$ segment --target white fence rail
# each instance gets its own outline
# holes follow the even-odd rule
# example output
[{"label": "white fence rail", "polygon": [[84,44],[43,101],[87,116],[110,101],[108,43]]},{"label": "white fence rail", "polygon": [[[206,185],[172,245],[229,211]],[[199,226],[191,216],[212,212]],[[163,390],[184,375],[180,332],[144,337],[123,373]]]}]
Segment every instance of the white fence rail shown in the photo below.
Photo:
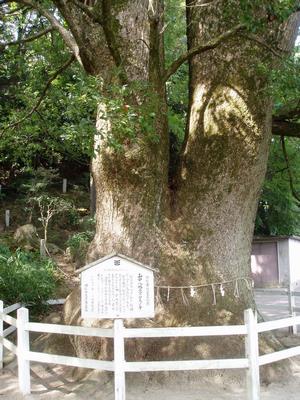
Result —
[{"label": "white fence rail", "polygon": [[[18,356],[18,374],[20,391],[24,394],[31,393],[30,378],[30,362],[35,362],[59,364],[70,366],[113,371],[115,378],[115,400],[126,400],[125,377],[126,372],[164,371],[222,369],[245,369],[247,374],[247,390],[248,400],[260,400],[260,390],[259,367],[274,362],[287,358],[300,355],[300,346],[263,355],[259,355],[258,341],[259,333],[300,324],[300,316],[273,321],[258,323],[256,316],[251,309],[245,310],[244,317],[244,325],[199,327],[153,328],[125,328],[121,319],[114,320],[114,327],[109,329],[51,324],[35,323],[29,322],[29,314],[27,309],[18,304],[3,309],[3,302],[0,300],[0,363],[3,367],[3,346]],[[142,361],[128,362],[125,358],[125,341],[129,338],[195,337],[206,336],[225,336],[228,335],[240,335],[245,337],[245,358],[228,359],[192,360],[160,361]],[[29,332],[37,332],[113,338],[114,342],[114,361],[107,361],[81,358],[35,352],[30,351]],[[17,345],[6,338],[17,329]],[[17,311],[17,318],[8,315],[9,313]],[[4,323],[11,326],[4,329]]]},{"label": "white fence rail", "polygon": [[[300,312],[300,307],[297,307],[296,302],[296,298],[300,296],[300,292],[294,291],[293,291],[291,287],[287,288],[256,288],[255,291],[256,294],[265,295],[269,295],[274,294],[278,296],[287,296],[289,313],[291,316],[295,316],[297,315],[295,314]],[[294,334],[298,334],[298,330],[297,325],[294,325],[290,327],[290,331]]]}]

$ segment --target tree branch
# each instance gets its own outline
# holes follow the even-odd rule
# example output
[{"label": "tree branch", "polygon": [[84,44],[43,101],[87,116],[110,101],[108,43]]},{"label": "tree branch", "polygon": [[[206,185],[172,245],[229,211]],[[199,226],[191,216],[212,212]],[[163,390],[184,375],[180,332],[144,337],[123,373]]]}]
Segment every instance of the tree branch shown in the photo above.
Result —
[{"label": "tree branch", "polygon": [[160,2],[156,0],[150,0],[148,6],[148,12],[149,28],[149,68],[148,66],[149,74],[149,82],[154,85],[154,87],[161,86],[161,78],[164,73],[164,67],[161,63],[162,57],[161,58],[162,39],[161,32],[163,24],[162,23],[162,12]]},{"label": "tree branch", "polygon": [[71,65],[75,59],[75,55],[73,53],[70,58],[49,78],[38,100],[31,110],[23,117],[17,121],[5,127],[5,129],[10,129],[15,127],[20,124],[32,115],[38,108],[42,102],[46,95],[49,88],[50,88],[51,84],[56,78],[59,75]]},{"label": "tree branch", "polygon": [[119,76],[123,84],[126,84],[128,81],[125,70],[124,70],[122,57],[120,52],[117,38],[115,32],[113,28],[113,18],[111,10],[111,0],[102,0],[102,12],[103,20],[102,25],[104,33],[108,47],[117,67],[121,68]]},{"label": "tree branch", "polygon": [[190,50],[183,54],[169,66],[165,72],[163,79],[163,82],[166,82],[170,77],[172,75],[176,72],[181,65],[196,55],[203,53],[209,50],[215,49],[217,47],[222,43],[228,39],[233,36],[238,32],[246,28],[243,24],[239,24],[215,38],[205,44],[200,45]]},{"label": "tree branch", "polygon": [[101,26],[103,22],[99,15],[96,14],[93,7],[88,6],[84,3],[78,0],[72,0],[72,2],[86,14],[92,21],[100,24]]},{"label": "tree branch", "polygon": [[51,12],[43,7],[38,3],[33,0],[14,0],[17,2],[25,5],[35,9],[36,10],[48,20],[53,28],[57,30],[61,35],[63,39],[68,47],[74,54],[81,65],[81,61],[79,53],[79,49],[72,35],[55,17]]},{"label": "tree branch", "polygon": [[272,128],[272,134],[275,135],[300,138],[300,123],[288,121],[275,117],[273,117]]},{"label": "tree branch", "polygon": [[284,54],[287,55],[291,52],[278,49],[278,50],[271,46],[266,43],[266,42],[255,35],[253,34],[248,33],[246,34],[242,34],[242,37],[254,42],[260,46],[261,47],[263,47],[269,51],[274,55],[279,58],[283,58]]},{"label": "tree branch", "polygon": [[281,142],[283,153],[285,160],[287,168],[288,173],[289,181],[291,192],[293,196],[299,203],[298,205],[300,206],[300,195],[296,190],[293,182],[293,178],[290,166],[287,152],[285,144],[285,140],[284,136],[281,136]]},{"label": "tree branch", "polygon": [[196,0],[194,4],[191,3],[190,5],[186,5],[187,9],[188,8],[205,7],[214,5],[219,2],[221,1],[219,0],[212,0],[212,1],[200,4],[197,4]]},{"label": "tree branch", "polygon": [[33,41],[41,37],[54,30],[54,28],[52,27],[50,27],[36,34],[23,39],[0,44],[0,49],[9,46],[16,45]]},{"label": "tree branch", "polygon": [[284,110],[284,107],[282,110],[277,116],[276,114],[276,118],[278,118],[282,120],[293,120],[295,121],[300,120],[300,99],[299,99],[292,109]]},{"label": "tree branch", "polygon": [[273,116],[272,127],[272,131],[273,135],[287,136],[300,138],[300,100],[295,104],[294,108],[285,110],[281,110],[281,113],[277,114],[278,115]]}]

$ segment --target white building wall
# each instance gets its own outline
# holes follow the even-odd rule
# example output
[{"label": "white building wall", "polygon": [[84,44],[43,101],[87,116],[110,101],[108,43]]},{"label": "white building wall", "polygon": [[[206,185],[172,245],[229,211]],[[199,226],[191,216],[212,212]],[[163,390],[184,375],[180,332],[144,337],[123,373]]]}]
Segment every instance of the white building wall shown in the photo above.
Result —
[{"label": "white building wall", "polygon": [[289,252],[290,274],[290,279],[291,285],[293,289],[297,288],[300,289],[300,240],[298,240],[290,238],[289,241]]},{"label": "white building wall", "polygon": [[251,262],[251,266],[252,276],[254,280],[255,287],[278,286],[279,282],[278,266],[277,257],[277,242],[266,242],[264,243],[253,243],[252,247]]}]

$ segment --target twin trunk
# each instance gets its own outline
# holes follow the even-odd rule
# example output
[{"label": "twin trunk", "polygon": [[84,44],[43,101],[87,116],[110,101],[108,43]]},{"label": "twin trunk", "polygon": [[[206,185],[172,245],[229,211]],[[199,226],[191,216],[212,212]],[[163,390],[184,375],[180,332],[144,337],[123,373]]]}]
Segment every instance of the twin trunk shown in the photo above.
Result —
[{"label": "twin trunk", "polygon": [[[164,308],[164,324],[211,322],[233,322],[241,317],[243,309],[252,303],[251,291],[243,278],[250,278],[250,250],[258,198],[266,167],[271,129],[271,102],[266,94],[267,80],[258,67],[262,63],[272,66],[271,56],[266,56],[266,49],[239,34],[225,41],[215,49],[190,58],[189,100],[187,128],[175,173],[169,157],[169,137],[164,77],[163,9],[161,1],[116,1],[97,3],[95,7],[102,22],[101,26],[82,13],[74,11],[74,3],[57,0],[57,4],[68,23],[78,46],[83,65],[88,72],[101,77],[103,98],[98,110],[96,148],[92,169],[96,191],[96,234],[89,253],[89,260],[117,251],[160,270],[157,285],[170,286],[208,285],[191,296],[180,289],[174,290],[171,297],[161,292],[159,300]],[[189,50],[220,34],[238,23],[238,15],[226,19],[223,12],[226,2],[215,2],[205,7],[193,7],[194,1],[187,8],[187,33]],[[214,291],[210,283],[234,282],[224,285],[225,295]],[[277,31],[278,26],[272,25],[272,34]],[[109,145],[113,143],[121,148],[117,150]],[[263,39],[267,41],[271,38],[266,33]],[[170,169],[174,172],[171,181],[169,175]],[[111,91],[111,87],[118,87],[118,91]],[[237,298],[236,278],[239,286]]]}]

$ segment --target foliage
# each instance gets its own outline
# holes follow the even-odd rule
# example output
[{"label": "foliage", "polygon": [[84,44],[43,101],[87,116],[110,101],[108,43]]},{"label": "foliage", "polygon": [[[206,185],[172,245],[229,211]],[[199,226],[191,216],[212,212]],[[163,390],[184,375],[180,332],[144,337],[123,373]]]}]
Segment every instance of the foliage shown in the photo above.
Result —
[{"label": "foliage", "polygon": [[[293,196],[290,189],[290,185],[287,167],[282,151],[279,138],[273,138],[271,145],[271,150],[267,173],[259,203],[258,211],[256,221],[255,233],[258,235],[300,235],[300,205]],[[292,170],[296,190],[300,193],[300,146],[299,139],[294,139],[290,138],[286,143],[290,166]]]},{"label": "foliage", "polygon": [[[271,80],[272,78],[272,84],[271,88],[274,101],[274,115],[287,114],[291,110],[299,108],[300,75],[300,50],[299,46],[294,49],[294,54],[285,61],[280,69],[272,71]],[[295,119],[300,119],[299,114]]]},{"label": "foliage", "polygon": [[48,191],[55,182],[59,177],[57,170],[52,168],[47,169],[43,167],[38,167],[37,169],[29,168],[23,168],[20,172],[19,170],[19,175],[10,186],[15,189],[18,195],[25,196],[25,204],[26,202],[25,210],[29,215],[29,221],[31,224],[34,212],[34,207],[36,203],[35,198],[36,197],[43,194]]},{"label": "foliage", "polygon": [[[86,76],[78,65],[74,64],[57,77],[52,83],[39,107],[31,116],[15,126],[10,126],[23,118],[32,110],[39,100],[48,80],[69,56],[59,35],[55,33],[51,33],[25,45],[9,46],[0,52],[0,137],[0,167],[18,169],[27,166],[36,167],[41,165],[47,167],[55,166],[64,159],[74,159],[86,164],[92,152],[92,143],[95,130],[96,105],[98,100],[99,91],[98,82],[96,78]],[[22,15],[13,15],[6,18],[0,40],[5,42],[15,39],[19,40],[36,32],[43,29],[44,20],[33,13],[24,19]]]},{"label": "foliage", "polygon": [[101,119],[110,121],[110,132],[108,135],[106,129],[103,135],[101,130],[97,131],[101,136],[105,137],[107,145],[117,150],[122,150],[123,144],[128,141],[135,142],[140,138],[155,142],[159,139],[155,132],[155,128],[153,123],[155,115],[156,108],[160,105],[154,90],[145,82],[141,81],[136,81],[132,83],[124,85],[115,84],[111,83],[104,93],[100,97],[102,108],[98,111]]},{"label": "foliage", "polygon": [[[186,115],[187,115],[188,93],[188,66],[185,62],[177,72],[173,75],[172,75],[167,83],[168,109],[168,119],[170,131],[176,136],[178,143],[182,143],[184,138]],[[185,2],[181,1],[168,0],[166,3],[166,29],[164,33],[166,65],[169,65],[183,53],[187,50],[186,26],[185,11]],[[177,45],[174,47],[174,42]]]},{"label": "foliage", "polygon": [[264,29],[267,23],[274,22],[274,21],[281,22],[285,20],[297,9],[298,5],[297,0],[254,0],[250,1],[246,0],[240,0],[240,6],[237,10],[235,0],[228,0],[224,8],[224,12],[228,19],[232,20],[232,10],[235,9],[235,18],[238,18],[240,22],[246,25],[247,29],[253,32]]},{"label": "foliage", "polygon": [[86,254],[88,249],[88,247],[94,235],[94,231],[84,231],[86,232],[82,232],[76,233],[69,238],[67,242],[67,246],[69,247],[71,256],[72,256],[73,260],[75,260],[78,265],[82,263],[84,263]]},{"label": "foliage", "polygon": [[57,170],[53,168],[38,167],[37,169],[25,168],[21,171],[19,175],[10,186],[15,188],[20,200],[26,202],[25,210],[29,215],[29,222],[36,218],[36,210],[38,214],[38,219],[42,224],[43,228],[46,223],[46,219],[48,224],[53,217],[59,214],[63,215],[59,222],[69,225],[76,226],[79,221],[78,213],[72,201],[52,194],[55,185],[59,181],[61,181]]},{"label": "foliage", "polygon": [[78,226],[80,222],[80,217],[78,212],[74,204],[69,200],[67,200],[66,209],[61,212],[57,217],[59,226],[65,228],[66,226],[74,228]]},{"label": "foliage", "polygon": [[[117,150],[121,150],[124,143],[138,141],[137,131],[145,139],[153,141],[158,140],[153,123],[156,109],[159,105],[152,89],[143,82],[120,86],[112,82],[105,93],[98,78],[87,76],[79,65],[74,63],[53,81],[39,108],[29,118],[9,129],[9,125],[23,118],[37,103],[47,81],[70,55],[57,31],[51,33],[25,44],[1,48],[0,56],[0,167],[10,170],[23,170],[29,166],[34,169],[40,166],[47,168],[56,167],[63,160],[76,160],[87,164],[93,153],[93,137],[95,133],[95,124],[97,104],[101,101],[105,106],[102,112],[102,118],[111,120],[113,133],[107,137],[107,144]],[[290,192],[286,172],[278,172],[285,166],[276,139],[272,145],[267,177],[260,202],[256,232],[297,232],[297,206]],[[256,32],[264,27],[265,23],[283,21],[297,6],[296,0],[240,0],[240,7],[236,8],[236,0],[228,0],[223,14],[228,14],[228,21],[231,25],[238,20],[244,23],[250,31]],[[167,82],[168,114],[170,137],[170,158],[171,162],[170,175],[174,174],[179,149],[184,139],[188,99],[188,66],[186,62]],[[272,80],[272,93],[275,98],[274,113],[279,114],[291,110],[299,102],[300,72],[300,58],[294,57],[286,62],[281,70],[272,72],[265,66],[261,66]],[[164,34],[166,67],[187,49],[185,7],[185,0],[166,0]],[[29,13],[25,11],[4,16],[0,23],[0,43],[20,40],[44,29],[47,24],[46,20],[33,10]],[[48,187],[46,180],[39,173],[38,168],[36,177],[22,186],[22,190],[26,190],[29,198],[38,197]],[[290,141],[288,148],[291,159],[297,149],[296,142]],[[76,214],[71,211],[70,218],[75,224],[77,219]],[[293,173],[295,177],[299,176],[298,168],[294,166]],[[282,212],[285,227],[281,224],[279,212]],[[8,7],[12,10],[18,6],[12,2]],[[236,13],[232,13],[233,5]],[[29,202],[29,208],[34,203]],[[263,227],[267,222],[268,228]]]},{"label": "foliage", "polygon": [[56,287],[57,278],[54,264],[52,260],[48,259],[42,259],[36,254],[18,250],[13,254],[7,246],[0,245],[0,298],[7,304],[12,304],[17,302],[21,302],[27,304],[40,304],[49,298],[53,297]]},{"label": "foliage", "polygon": [[[279,139],[275,137],[271,141],[270,153],[267,172],[262,191],[259,203],[255,227],[255,234],[272,235],[300,235],[300,205],[291,192],[289,172]],[[298,55],[299,49],[296,47],[293,55],[284,62],[279,70],[269,71],[270,78],[272,83],[270,88],[274,101],[273,115],[286,115],[289,120],[295,121],[299,121],[299,101],[300,79],[300,60]],[[286,149],[289,162],[289,166],[296,192],[300,193],[300,146],[299,139],[286,138]]]},{"label": "foliage", "polygon": [[86,216],[80,219],[80,227],[82,231],[87,231],[90,236],[90,234],[92,235],[95,231],[95,223],[96,225],[95,217],[87,216]]},{"label": "foliage", "polygon": [[47,169],[39,166],[36,170],[30,168],[26,169],[27,175],[27,180],[24,176],[22,182],[20,186],[21,191],[26,193],[28,198],[33,197],[31,196],[36,196],[46,191],[59,177],[57,169],[49,168]]}]

